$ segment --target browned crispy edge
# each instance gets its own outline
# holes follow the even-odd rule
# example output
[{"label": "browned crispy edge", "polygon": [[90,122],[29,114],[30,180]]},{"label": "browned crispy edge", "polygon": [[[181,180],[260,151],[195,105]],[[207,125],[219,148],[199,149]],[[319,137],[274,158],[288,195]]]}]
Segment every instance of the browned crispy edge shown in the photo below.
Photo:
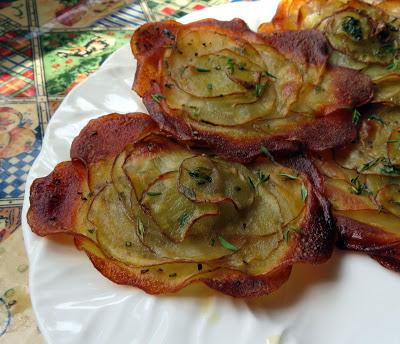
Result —
[{"label": "browned crispy edge", "polygon": [[[159,72],[158,68],[164,50],[163,46],[174,44],[177,32],[184,27],[188,28],[200,26],[205,26],[225,31],[229,35],[237,35],[238,32],[251,42],[265,42],[273,46],[288,57],[297,61],[305,61],[323,66],[328,58],[328,43],[322,34],[314,30],[308,30],[300,32],[293,31],[284,34],[268,35],[258,35],[248,29],[245,23],[238,18],[230,22],[222,22],[211,19],[192,23],[185,26],[173,21],[146,24],[136,31],[131,42],[132,50],[138,61],[138,66],[133,87],[138,94],[143,97],[143,101],[150,114],[163,131],[189,144],[207,147],[228,159],[246,163],[260,154],[260,146],[264,145],[270,151],[279,156],[283,156],[297,152],[304,148],[314,151],[320,151],[350,142],[356,138],[356,128],[351,122],[350,112],[345,110],[339,110],[289,131],[263,138],[253,137],[237,138],[196,127],[180,116],[179,112],[171,109],[165,110],[167,106],[163,100],[159,104],[153,100],[152,95],[161,92],[157,79]],[[359,106],[369,101],[373,95],[373,88],[371,80],[367,77],[350,69],[338,67],[329,67],[333,74],[336,86],[335,94],[341,105],[348,107]],[[328,108],[323,111],[330,112],[335,109]],[[307,40],[308,36],[316,41]],[[321,133],[325,134],[321,141]]]},{"label": "browned crispy edge", "polygon": [[385,267],[392,270],[400,272],[400,238],[394,234],[380,230],[380,229],[344,216],[334,215],[339,235],[337,246],[341,248],[365,253],[369,255]]},{"label": "browned crispy edge", "polygon": [[[87,181],[87,168],[84,164],[88,165],[97,161],[98,154],[104,158],[121,152],[127,144],[135,142],[145,135],[159,132],[154,123],[149,117],[142,114],[119,115],[113,114],[89,122],[74,141],[71,154],[76,159],[58,164],[52,173],[45,177],[36,179],[32,185],[30,199],[31,204],[28,214],[28,221],[33,232],[42,236],[63,233],[74,235],[77,246],[81,247],[85,240],[91,240],[81,234],[76,233],[76,218],[77,212],[82,202],[82,189]],[[212,278],[200,278],[193,280],[188,280],[179,285],[175,284],[161,283],[150,276],[135,273],[126,266],[112,259],[99,257],[92,252],[85,250],[95,267],[104,275],[116,283],[136,286],[149,293],[156,294],[174,292],[193,282],[200,281],[215,289],[235,297],[246,297],[263,295],[273,291],[286,281],[289,276],[292,265],[297,262],[307,262],[316,263],[328,259],[332,250],[333,232],[326,203],[320,196],[318,190],[312,190],[320,184],[314,171],[310,169],[312,164],[303,158],[289,158],[285,163],[298,169],[308,176],[308,185],[307,215],[301,226],[302,230],[290,242],[291,248],[279,266],[266,274],[257,276],[252,276],[242,272],[224,269],[219,276]],[[107,137],[110,130],[113,134],[109,141],[110,147],[104,147],[104,142],[101,138]],[[125,146],[117,142],[118,137],[125,142]]]},{"label": "browned crispy edge", "polygon": [[[220,133],[214,133],[209,130],[201,130],[198,128],[193,128],[186,122],[177,116],[172,116],[164,111],[159,103],[153,101],[151,94],[160,92],[158,86],[153,84],[153,92],[147,93],[143,99],[145,105],[152,117],[158,124],[161,130],[190,145],[206,147],[229,160],[248,163],[261,154],[260,147],[264,146],[275,156],[287,156],[298,152],[303,149],[307,149],[313,151],[321,151],[335,147],[345,143],[349,143],[355,139],[357,135],[357,130],[355,125],[351,121],[351,113],[347,110],[339,110],[327,116],[319,117],[312,122],[304,124],[295,128],[291,131],[265,138],[236,138]],[[323,136],[323,140],[319,139]]]}]

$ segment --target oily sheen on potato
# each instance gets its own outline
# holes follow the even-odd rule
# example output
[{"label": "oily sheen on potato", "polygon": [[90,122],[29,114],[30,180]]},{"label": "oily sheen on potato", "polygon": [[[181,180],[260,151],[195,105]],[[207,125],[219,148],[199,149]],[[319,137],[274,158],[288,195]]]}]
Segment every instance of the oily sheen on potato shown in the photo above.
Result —
[{"label": "oily sheen on potato", "polygon": [[377,1],[373,3],[365,1],[349,0],[282,0],[275,16],[271,22],[263,24],[259,27],[259,32],[266,33],[273,31],[280,31],[306,29],[314,29],[323,32],[333,49],[330,60],[333,65],[349,67],[359,71],[371,78],[376,86],[376,90],[373,102],[400,105],[400,63],[398,51],[400,40],[400,1],[394,0]]},{"label": "oily sheen on potato", "polygon": [[[334,66],[329,63],[329,44],[322,34],[314,30],[288,32],[269,35],[259,35],[251,31],[241,19],[225,22],[209,19],[185,25],[171,21],[144,24],[134,33],[131,43],[133,53],[138,62],[133,88],[142,98],[149,113],[162,130],[191,145],[206,146],[215,152],[235,161],[246,162],[261,154],[259,146],[264,145],[272,154],[281,155],[296,152],[305,147],[311,150],[319,151],[349,142],[355,138],[356,133],[349,109],[366,103],[374,96],[371,78],[349,68]],[[325,134],[322,140],[321,131]]]},{"label": "oily sheen on potato", "polygon": [[48,176],[34,180],[31,189],[28,221],[34,233],[43,236],[61,234],[73,235],[78,248],[85,251],[94,265],[102,274],[116,283],[136,286],[149,293],[156,294],[175,292],[192,283],[202,282],[212,288],[236,297],[246,297],[267,294],[278,288],[289,276],[292,265],[299,262],[319,263],[328,259],[331,253],[335,235],[330,219],[329,206],[321,194],[321,180],[310,160],[300,156],[276,162],[269,157],[261,157],[249,165],[226,161],[220,157],[193,150],[162,135],[154,121],[144,114],[111,114],[91,121],[74,140],[71,149],[71,161],[61,162]]}]

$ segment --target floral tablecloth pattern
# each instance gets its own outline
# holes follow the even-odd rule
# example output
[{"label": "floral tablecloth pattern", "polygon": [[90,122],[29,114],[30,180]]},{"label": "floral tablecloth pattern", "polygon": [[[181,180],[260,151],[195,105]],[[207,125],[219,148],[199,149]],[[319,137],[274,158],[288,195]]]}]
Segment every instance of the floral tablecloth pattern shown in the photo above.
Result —
[{"label": "floral tablecloth pattern", "polygon": [[31,306],[28,287],[28,261],[25,253],[21,229],[21,211],[26,177],[33,162],[40,150],[43,136],[48,122],[65,96],[70,90],[96,70],[109,55],[128,41],[136,28],[145,22],[170,18],[178,18],[188,13],[205,7],[225,3],[229,0],[171,0],[165,1],[153,0],[0,0],[0,7],[0,344],[43,343]]}]

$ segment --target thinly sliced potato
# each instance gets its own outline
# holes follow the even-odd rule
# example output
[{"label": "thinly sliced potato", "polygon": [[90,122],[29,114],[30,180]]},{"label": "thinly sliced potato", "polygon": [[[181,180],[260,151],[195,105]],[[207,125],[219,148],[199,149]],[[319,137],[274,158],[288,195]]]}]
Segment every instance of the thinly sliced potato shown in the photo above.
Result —
[{"label": "thinly sliced potato", "polygon": [[[105,116],[90,122],[75,140],[71,150],[74,161],[59,164],[49,176],[37,179],[32,185],[28,220],[33,231],[42,236],[60,233],[73,235],[78,248],[85,250],[96,268],[107,277],[117,283],[133,285],[155,294],[174,292],[191,283],[201,282],[230,295],[239,297],[256,296],[272,292],[287,279],[292,265],[297,262],[322,262],[330,256],[333,244],[334,230],[331,225],[328,205],[321,194],[316,170],[308,159],[297,157],[283,161],[286,167],[262,157],[248,166],[228,162],[216,156],[205,156],[161,136],[150,117],[140,114]],[[107,146],[101,139],[110,131],[114,133],[112,146]],[[95,183],[89,183],[94,166],[103,170],[95,172]]]},{"label": "thinly sliced potato", "polygon": [[375,2],[358,0],[334,0],[327,2],[323,0],[282,0],[275,16],[270,23],[261,24],[258,31],[264,33],[289,29],[295,30],[304,29],[315,29],[323,32],[334,50],[330,62],[334,65],[353,68],[371,77],[376,87],[373,101],[377,103],[388,103],[400,105],[399,89],[400,65],[399,61],[400,35],[400,11],[395,9],[400,7],[400,2],[396,0]]},{"label": "thinly sliced potato", "polygon": [[[164,131],[191,145],[206,146],[221,156],[240,162],[248,162],[261,154],[260,150],[261,144],[276,155],[298,152],[302,146],[319,151],[352,141],[355,136],[355,127],[348,109],[367,103],[373,97],[373,88],[370,78],[352,69],[329,66],[329,45],[323,35],[316,31],[299,31],[268,35],[258,35],[250,30],[243,21],[237,19],[227,22],[208,19],[184,25],[171,21],[145,24],[136,31],[131,42],[132,51],[138,62],[133,89],[141,96],[148,111]],[[329,127],[334,134],[321,140],[319,133]]]}]

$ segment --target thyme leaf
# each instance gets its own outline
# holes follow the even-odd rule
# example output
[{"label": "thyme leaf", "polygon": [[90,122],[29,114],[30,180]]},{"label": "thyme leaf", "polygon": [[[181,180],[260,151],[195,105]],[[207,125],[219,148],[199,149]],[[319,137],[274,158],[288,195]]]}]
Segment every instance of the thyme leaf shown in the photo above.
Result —
[{"label": "thyme leaf", "polygon": [[221,236],[218,236],[218,238],[221,244],[225,249],[233,251],[238,251],[238,248],[236,246],[229,242]]}]

